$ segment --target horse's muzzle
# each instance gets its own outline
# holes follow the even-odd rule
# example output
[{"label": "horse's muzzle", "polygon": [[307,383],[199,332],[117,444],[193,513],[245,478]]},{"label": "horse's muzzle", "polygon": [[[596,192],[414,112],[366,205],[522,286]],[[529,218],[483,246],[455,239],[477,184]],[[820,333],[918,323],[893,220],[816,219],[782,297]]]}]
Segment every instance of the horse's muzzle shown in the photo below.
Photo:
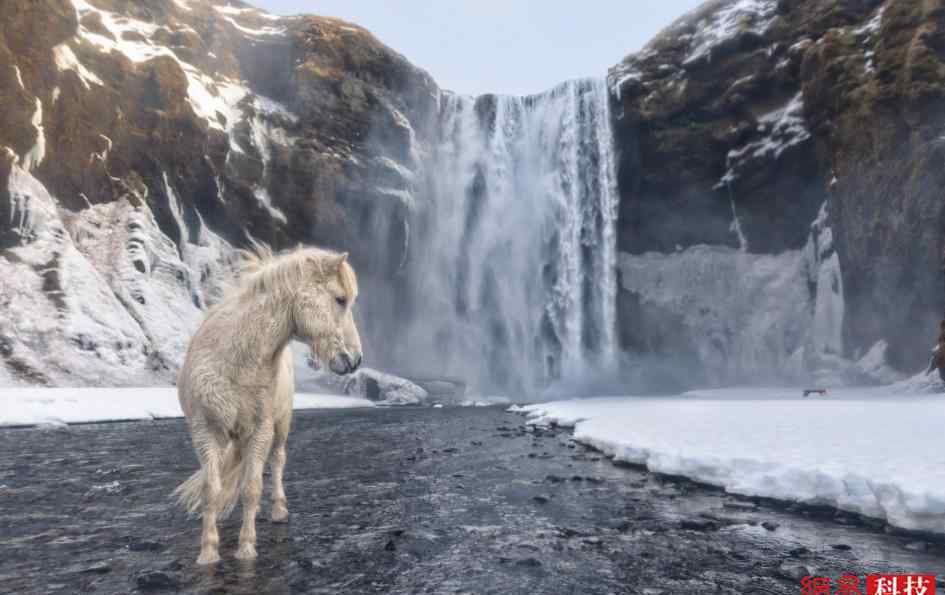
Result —
[{"label": "horse's muzzle", "polygon": [[333,373],[340,375],[350,374],[355,371],[360,367],[362,360],[362,355],[359,353],[353,356],[350,355],[346,352],[341,352],[330,360],[329,367]]}]

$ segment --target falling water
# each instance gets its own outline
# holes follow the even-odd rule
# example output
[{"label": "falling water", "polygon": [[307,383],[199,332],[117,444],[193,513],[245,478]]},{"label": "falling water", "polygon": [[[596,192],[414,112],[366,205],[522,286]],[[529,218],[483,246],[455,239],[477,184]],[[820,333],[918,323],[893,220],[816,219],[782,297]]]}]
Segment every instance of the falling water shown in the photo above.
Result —
[{"label": "falling water", "polygon": [[473,98],[444,93],[441,101],[439,142],[426,163],[426,201],[419,217],[411,261],[412,310],[401,358],[413,369],[437,370],[466,379],[475,389],[537,392],[559,383],[577,383],[611,368],[616,357],[615,320],[616,271],[615,229],[617,197],[607,89],[604,81],[583,80],[565,83],[542,95],[523,97],[486,95]]}]

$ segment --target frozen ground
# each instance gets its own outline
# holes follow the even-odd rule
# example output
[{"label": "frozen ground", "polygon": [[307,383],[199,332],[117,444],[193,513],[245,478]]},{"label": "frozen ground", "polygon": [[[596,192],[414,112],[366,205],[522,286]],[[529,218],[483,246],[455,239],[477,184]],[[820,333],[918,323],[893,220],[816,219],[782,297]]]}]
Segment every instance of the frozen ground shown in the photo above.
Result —
[{"label": "frozen ground", "polygon": [[[182,417],[175,387],[139,388],[14,388],[0,388],[0,426],[55,425],[91,422],[152,419]],[[365,399],[323,394],[302,393],[295,395],[294,409],[328,409],[358,407],[372,407],[373,403]]]},{"label": "frozen ground", "polygon": [[920,394],[899,392],[917,384],[877,389],[834,389],[825,396],[802,397],[800,389],[730,389],[689,392],[676,397],[614,397],[554,402],[512,408],[528,414],[530,424],[574,426],[574,440],[598,449],[618,461],[640,464],[660,473],[684,476],[742,495],[767,497],[813,505],[824,505],[884,520],[894,527],[945,534],[945,452],[942,448],[942,430],[945,425],[945,394]]}]

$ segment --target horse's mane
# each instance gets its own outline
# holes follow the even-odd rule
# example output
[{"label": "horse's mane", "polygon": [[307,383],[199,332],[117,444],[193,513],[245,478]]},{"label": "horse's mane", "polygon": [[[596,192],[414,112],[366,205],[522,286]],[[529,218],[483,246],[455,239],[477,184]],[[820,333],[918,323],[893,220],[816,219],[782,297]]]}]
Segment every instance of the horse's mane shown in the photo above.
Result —
[{"label": "horse's mane", "polygon": [[[274,253],[270,246],[251,240],[250,247],[238,251],[242,260],[239,270],[239,279],[232,293],[241,296],[256,296],[267,294],[287,297],[293,293],[306,276],[306,264],[314,262],[326,267],[328,258],[341,256],[339,253],[319,248],[298,246],[298,248],[280,253]],[[357,279],[353,269],[345,260],[340,269],[339,280],[349,300],[353,300],[357,296],[358,290]]]}]

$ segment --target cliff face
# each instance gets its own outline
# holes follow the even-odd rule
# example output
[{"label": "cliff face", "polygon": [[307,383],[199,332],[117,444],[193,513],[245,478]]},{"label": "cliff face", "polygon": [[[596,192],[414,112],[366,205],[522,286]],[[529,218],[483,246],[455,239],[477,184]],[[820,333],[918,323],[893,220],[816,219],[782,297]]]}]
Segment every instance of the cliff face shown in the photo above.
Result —
[{"label": "cliff face", "polygon": [[[467,353],[504,361],[508,369],[489,363],[482,373],[507,387],[524,368],[496,345],[518,356],[548,337],[594,363],[616,330],[620,348],[661,386],[789,379],[889,380],[923,366],[941,314],[940,258],[945,226],[945,0],[711,0],[611,69],[606,90],[596,83],[571,83],[538,97],[462,99],[440,92],[431,78],[358,26],[323,17],[274,17],[234,0],[6,0],[0,4],[0,315],[0,383],[127,384],[171,381],[203,308],[217,299],[232,273],[234,249],[253,237],[281,248],[305,241],[349,250],[362,277],[365,345],[373,365],[413,366],[443,373],[451,336],[466,346],[452,354],[458,374],[468,371]],[[619,272],[615,322],[613,318],[613,260]],[[618,256],[610,252],[616,198]],[[476,265],[515,251],[494,270]],[[610,131],[616,162],[616,194],[610,167]],[[451,299],[438,316],[429,302]],[[555,359],[539,357],[542,368],[556,369]],[[509,185],[511,170],[525,176]],[[444,330],[430,331],[436,315]]]},{"label": "cliff face", "polygon": [[[938,275],[943,243],[945,164],[945,4],[936,0],[729,0],[710,2],[670,26],[640,53],[629,56],[611,70],[621,200],[618,247],[630,258],[651,251],[669,254],[700,244],[724,246],[748,255],[772,255],[816,247],[821,260],[837,255],[842,276],[834,279],[834,293],[841,297],[842,336],[822,343],[819,354],[852,358],[888,341],[887,360],[901,371],[916,371],[926,362],[941,315],[941,281]],[[647,310],[641,303],[654,304],[625,281],[620,297],[625,345],[635,349],[654,348],[631,327]],[[694,325],[667,317],[650,339],[662,337],[664,351],[684,350]],[[813,317],[825,306],[814,270],[808,297]]]},{"label": "cliff face", "polygon": [[217,298],[232,266],[232,249],[252,237],[280,247],[302,241],[348,249],[366,278],[393,283],[408,247],[410,191],[420,164],[421,144],[435,115],[436,88],[432,80],[363,29],[338,20],[314,17],[277,18],[236,2],[201,0],[7,0],[0,5],[0,208],[0,299],[5,313],[0,318],[0,380],[66,384],[171,381],[202,308]]}]

